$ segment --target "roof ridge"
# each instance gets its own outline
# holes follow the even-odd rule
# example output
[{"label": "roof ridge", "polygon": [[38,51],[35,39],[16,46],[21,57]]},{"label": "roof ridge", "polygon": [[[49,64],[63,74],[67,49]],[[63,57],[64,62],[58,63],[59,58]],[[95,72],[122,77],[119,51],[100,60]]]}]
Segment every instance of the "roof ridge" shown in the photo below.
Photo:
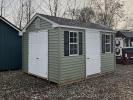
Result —
[{"label": "roof ridge", "polygon": [[53,21],[53,22],[58,24],[61,25],[73,26],[77,27],[88,28],[98,29],[105,30],[111,30],[112,32],[112,29],[105,25],[97,24],[98,23],[87,22],[87,23],[74,19],[60,17],[48,15],[44,14],[38,13],[37,14],[48,19],[49,20]]},{"label": "roof ridge", "polygon": [[79,20],[67,18],[60,17],[48,15],[46,14],[37,13],[37,14],[49,17],[57,18],[70,20],[79,22],[83,24],[92,24],[99,25],[104,27],[108,27],[107,26],[100,24],[92,22],[87,22],[87,23],[79,21]]},{"label": "roof ridge", "polygon": [[37,13],[37,14],[50,17],[54,17],[58,18],[67,19],[73,20],[73,19],[60,17],[48,15],[46,14]]},{"label": "roof ridge", "polygon": [[86,22],[82,22],[78,20],[74,19],[61,17],[53,16],[45,14],[37,13],[38,14],[44,16],[56,18],[65,19],[75,21],[83,23],[84,23]]}]

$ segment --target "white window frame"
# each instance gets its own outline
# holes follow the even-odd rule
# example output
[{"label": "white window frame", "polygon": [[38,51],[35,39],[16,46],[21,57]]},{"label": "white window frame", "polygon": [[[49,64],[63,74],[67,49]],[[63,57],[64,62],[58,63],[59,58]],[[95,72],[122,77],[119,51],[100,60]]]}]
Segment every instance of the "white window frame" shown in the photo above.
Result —
[{"label": "white window frame", "polygon": [[[79,32],[77,31],[69,31],[69,56],[78,56],[79,54]],[[77,43],[70,43],[70,34],[71,32],[74,33],[78,34],[77,35]],[[71,54],[70,51],[70,45],[72,44],[77,44],[77,54]]]},{"label": "white window frame", "polygon": [[[111,45],[111,35],[109,34],[105,34],[105,53],[112,53],[111,52],[111,48],[112,50]],[[106,50],[106,46],[107,44],[110,45],[110,51],[108,52]],[[109,43],[106,43],[106,36],[109,36]]]}]

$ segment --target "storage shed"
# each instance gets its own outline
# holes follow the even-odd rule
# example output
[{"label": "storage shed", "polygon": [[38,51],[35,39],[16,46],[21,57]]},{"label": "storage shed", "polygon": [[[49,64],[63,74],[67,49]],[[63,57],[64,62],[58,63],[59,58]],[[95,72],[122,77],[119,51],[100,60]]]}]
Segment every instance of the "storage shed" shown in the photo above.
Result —
[{"label": "storage shed", "polygon": [[22,42],[21,40],[22,38],[21,33],[20,29],[19,29],[11,23],[4,18],[0,16],[0,71],[9,70],[11,70],[20,69],[22,65],[22,44],[21,46]]},{"label": "storage shed", "polygon": [[114,40],[114,31],[102,25],[95,24],[91,23],[84,23],[74,20],[57,17],[40,14],[36,14],[32,19],[26,26],[23,31],[23,71],[29,74],[30,74],[41,77],[41,78],[45,78],[50,81],[54,82],[58,84],[64,84],[84,79],[88,76],[98,74],[103,74],[109,72],[113,72],[115,69],[115,65]]}]

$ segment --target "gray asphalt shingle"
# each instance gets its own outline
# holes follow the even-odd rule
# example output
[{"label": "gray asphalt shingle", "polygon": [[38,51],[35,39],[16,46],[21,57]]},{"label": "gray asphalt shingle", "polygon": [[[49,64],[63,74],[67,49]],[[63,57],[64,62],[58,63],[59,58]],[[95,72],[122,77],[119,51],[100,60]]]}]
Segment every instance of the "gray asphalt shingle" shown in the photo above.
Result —
[{"label": "gray asphalt shingle", "polygon": [[114,31],[112,29],[106,26],[98,24],[90,23],[85,23],[75,20],[64,18],[52,16],[42,14],[38,14],[41,15],[43,17],[47,18],[47,19],[52,21],[60,25],[64,25],[78,27],[89,28],[96,29],[105,30]]}]

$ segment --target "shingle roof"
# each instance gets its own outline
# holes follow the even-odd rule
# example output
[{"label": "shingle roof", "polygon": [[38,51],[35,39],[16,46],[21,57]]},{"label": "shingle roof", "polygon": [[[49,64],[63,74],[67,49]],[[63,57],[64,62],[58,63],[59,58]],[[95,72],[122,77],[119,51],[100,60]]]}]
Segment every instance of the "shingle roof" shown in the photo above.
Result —
[{"label": "shingle roof", "polygon": [[123,31],[125,32],[121,32],[125,37],[129,37],[129,38],[133,37],[133,32],[129,31]]},{"label": "shingle roof", "polygon": [[42,14],[38,14],[41,15],[43,17],[47,18],[47,19],[52,21],[60,25],[64,25],[78,27],[89,28],[96,29],[105,30],[114,31],[108,27],[107,27],[103,25],[91,23],[85,23],[75,20],[64,18],[51,16]]}]

